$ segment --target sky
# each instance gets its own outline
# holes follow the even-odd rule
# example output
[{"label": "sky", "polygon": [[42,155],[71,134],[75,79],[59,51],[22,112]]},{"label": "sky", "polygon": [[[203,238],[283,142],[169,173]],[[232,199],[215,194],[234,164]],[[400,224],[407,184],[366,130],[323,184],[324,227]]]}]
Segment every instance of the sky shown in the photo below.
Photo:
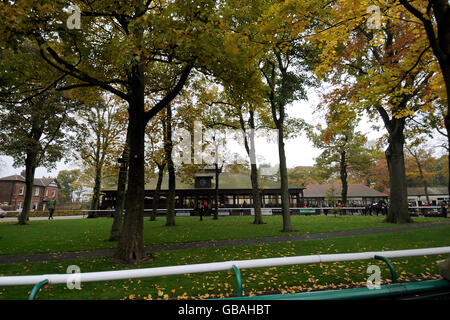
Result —
[{"label": "sky", "polygon": [[[303,134],[295,138],[286,140],[285,146],[288,169],[298,166],[313,166],[315,162],[315,158],[320,155],[321,150],[314,148],[311,141]],[[308,96],[309,100],[295,103],[287,107],[287,112],[290,117],[300,118],[312,125],[324,124],[323,116],[314,112],[316,107],[319,102],[319,98],[316,91],[309,91]],[[265,163],[269,163],[273,166],[277,166],[279,162],[277,142],[268,142],[267,139],[259,138],[256,142],[256,149],[258,164]],[[378,131],[371,129],[374,124],[381,125],[380,120],[378,122],[363,116],[358,128],[357,129],[367,135],[369,141],[374,141],[384,134],[384,130]],[[69,170],[77,168],[77,165],[69,160],[66,164],[64,161],[57,162],[56,169],[50,171],[44,168],[40,167],[36,169],[35,177],[39,178],[44,176],[49,177],[56,177],[60,170]],[[13,168],[13,158],[0,155],[0,177],[18,174],[25,168]],[[227,144],[234,152],[246,158],[246,153],[242,144],[238,141]],[[432,143],[437,146],[441,144],[438,137]]]},{"label": "sky", "polygon": [[[298,166],[312,166],[315,162],[315,158],[319,155],[321,151],[313,147],[312,144],[304,134],[294,138],[285,141],[286,149],[287,167],[292,168]],[[324,122],[320,114],[313,113],[319,101],[317,93],[313,91],[308,94],[309,100],[295,103],[287,107],[287,113],[292,117],[301,118],[308,123],[314,125]],[[278,148],[276,142],[267,142],[267,139],[257,139],[256,146],[258,163],[269,163],[273,166],[277,166],[279,161],[278,158]],[[45,176],[56,177],[60,170],[69,170],[77,168],[76,164],[70,162],[70,159],[68,163],[61,161],[57,163],[56,169],[49,171],[44,168],[40,167],[36,169],[35,177],[41,177]],[[7,176],[20,173],[24,168],[13,168],[13,161],[12,157],[0,156],[0,177]],[[369,141],[377,139],[383,132],[377,132],[371,129],[372,121],[363,118],[359,128],[363,132],[368,134]],[[245,151],[241,143],[237,142],[231,147],[237,154],[245,155]]]}]

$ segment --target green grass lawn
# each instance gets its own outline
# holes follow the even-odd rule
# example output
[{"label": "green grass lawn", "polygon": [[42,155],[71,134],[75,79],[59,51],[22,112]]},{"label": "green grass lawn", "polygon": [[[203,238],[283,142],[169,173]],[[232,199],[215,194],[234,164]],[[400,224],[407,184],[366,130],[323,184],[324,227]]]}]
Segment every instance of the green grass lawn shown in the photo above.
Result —
[{"label": "green grass lawn", "polygon": [[[359,236],[334,239],[241,246],[222,247],[203,249],[154,252],[154,259],[135,266],[127,266],[113,262],[106,258],[85,259],[74,261],[39,263],[28,263],[0,266],[0,276],[64,273],[69,265],[78,265],[82,272],[103,271],[136,268],[143,268],[234,260],[306,255],[420,248],[449,246],[450,226],[444,226],[417,230],[393,232],[375,235]],[[208,273],[106,282],[82,283],[81,290],[70,290],[64,285],[48,285],[40,293],[38,299],[113,299],[134,298],[139,299],[204,298],[232,296],[236,294],[235,276],[233,272],[213,272]],[[328,263],[242,270],[244,295],[274,292],[285,293],[319,289],[363,285],[367,279],[367,267],[372,264],[380,265],[383,283],[389,282],[390,272],[383,262],[372,260],[363,261]],[[392,259],[401,282],[415,277],[432,278],[437,276],[438,271],[435,261],[446,258],[443,256],[428,256],[398,259]],[[0,299],[25,299],[31,290],[30,286],[24,287],[0,287]],[[184,228],[183,223],[189,224],[194,222],[179,219],[180,229]],[[96,220],[88,223],[92,226],[105,221]],[[295,222],[298,229],[303,219]],[[146,224],[147,231],[153,227]],[[155,224],[154,229],[162,227]],[[169,241],[169,237],[161,240]],[[173,232],[178,228],[169,229]],[[223,224],[228,220],[223,218]]]},{"label": "green grass lawn", "polygon": [[[393,227],[398,225],[382,223],[383,217],[359,216],[292,216],[292,223],[297,232],[287,234],[282,232],[282,216],[268,216],[263,218],[266,224],[262,225],[252,225],[253,217],[220,217],[217,221],[208,216],[201,223],[197,217],[183,217],[176,220],[177,225],[173,227],[165,227],[165,218],[159,218],[154,223],[145,219],[144,228],[144,245],[167,243],[174,243],[262,237],[270,237],[290,235],[364,229],[387,227]],[[0,254],[20,254],[91,250],[105,248],[114,248],[118,244],[107,241],[112,223],[112,219],[106,218],[96,219],[63,220],[41,221],[31,221],[25,226],[20,226],[15,223],[0,223]],[[446,221],[446,219],[432,218],[414,218],[415,223]]]}]

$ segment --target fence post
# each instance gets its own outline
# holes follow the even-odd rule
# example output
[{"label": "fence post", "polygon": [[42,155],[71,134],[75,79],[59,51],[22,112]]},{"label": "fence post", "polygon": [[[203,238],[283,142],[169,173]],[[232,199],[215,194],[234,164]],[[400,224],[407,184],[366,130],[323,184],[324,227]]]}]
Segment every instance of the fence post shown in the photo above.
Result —
[{"label": "fence post", "polygon": [[235,273],[236,277],[237,285],[237,293],[238,297],[242,297],[242,281],[241,274],[239,268],[235,265],[233,265],[233,269]]},{"label": "fence post", "polygon": [[380,260],[384,261],[388,266],[390,270],[392,281],[392,283],[397,283],[397,277],[395,269],[393,265],[389,259],[383,256],[375,255],[374,258]]},{"label": "fence post", "polygon": [[36,284],[33,288],[28,298],[28,300],[35,300],[36,297],[42,286],[43,286],[49,283],[48,279],[46,279]]}]

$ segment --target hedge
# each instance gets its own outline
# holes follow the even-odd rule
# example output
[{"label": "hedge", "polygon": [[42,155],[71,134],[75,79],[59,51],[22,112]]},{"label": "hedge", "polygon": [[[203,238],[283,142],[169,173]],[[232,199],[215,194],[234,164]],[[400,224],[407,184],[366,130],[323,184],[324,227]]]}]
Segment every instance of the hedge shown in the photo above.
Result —
[{"label": "hedge", "polygon": [[[68,216],[79,215],[83,215],[83,210],[55,210],[53,216]],[[46,211],[30,211],[29,213],[29,217],[47,217],[49,216],[49,212],[48,210]],[[14,212],[8,212],[6,217],[16,217],[18,213]]]}]

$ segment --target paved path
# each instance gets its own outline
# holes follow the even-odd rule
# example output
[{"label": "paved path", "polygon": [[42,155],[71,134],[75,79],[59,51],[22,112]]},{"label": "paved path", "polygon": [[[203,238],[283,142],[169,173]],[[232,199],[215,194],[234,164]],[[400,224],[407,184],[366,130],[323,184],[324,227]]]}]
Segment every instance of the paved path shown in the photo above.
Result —
[{"label": "paved path", "polygon": [[[318,240],[365,235],[379,234],[398,231],[422,229],[427,228],[437,227],[450,225],[450,220],[443,222],[437,222],[420,224],[406,225],[395,227],[382,228],[358,230],[298,235],[289,235],[277,237],[267,237],[244,239],[235,239],[227,240],[207,241],[150,245],[145,247],[146,252],[151,252],[173,250],[196,249],[226,246],[247,245],[269,243],[276,243],[292,241]],[[0,264],[11,264],[29,262],[58,261],[71,260],[99,257],[111,257],[116,249],[111,249],[102,249],[90,251],[65,252],[59,253],[28,254],[16,255],[0,255]]]},{"label": "paved path", "polygon": [[[72,216],[53,216],[54,220],[63,220],[78,219],[82,219],[86,217],[87,216],[79,215],[74,215]],[[0,223],[3,222],[17,222],[19,218],[15,217],[6,217],[4,218],[0,218]],[[37,221],[48,220],[48,216],[43,216],[45,217],[30,217],[30,221]]]}]

